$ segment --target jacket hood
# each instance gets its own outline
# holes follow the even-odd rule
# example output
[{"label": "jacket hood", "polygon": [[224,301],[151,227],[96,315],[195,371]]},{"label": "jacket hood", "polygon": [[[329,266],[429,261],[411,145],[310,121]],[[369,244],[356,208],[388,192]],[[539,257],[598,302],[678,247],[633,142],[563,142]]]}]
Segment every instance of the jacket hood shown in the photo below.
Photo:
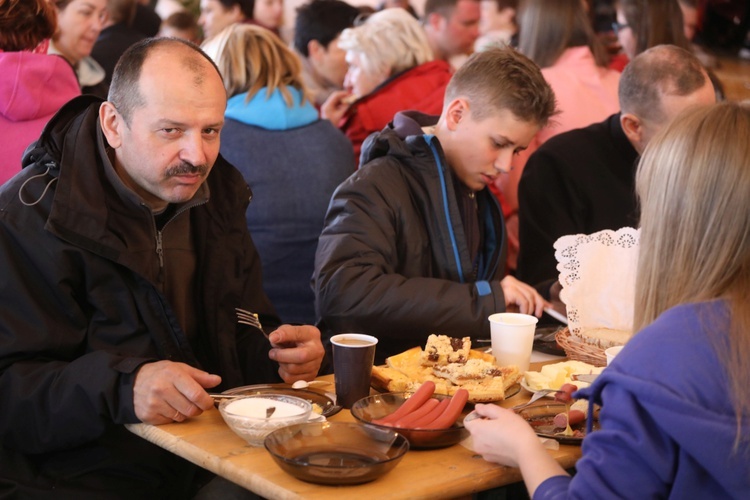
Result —
[{"label": "jacket hood", "polygon": [[25,52],[0,52],[0,74],[5,75],[0,81],[0,115],[12,122],[23,122],[50,117],[72,97],[80,94],[80,89],[72,68],[62,57],[50,55]]},{"label": "jacket hood", "polygon": [[398,112],[392,121],[381,131],[370,135],[363,144],[361,155],[361,165],[365,165],[376,158],[387,156],[394,156],[398,158],[403,158],[414,154],[413,148],[409,147],[415,136],[423,136],[423,127],[436,125],[438,117],[412,111]]},{"label": "jacket hood", "polygon": [[225,116],[245,124],[255,126],[269,130],[286,130],[306,126],[318,120],[318,113],[314,106],[308,101],[302,102],[302,94],[296,89],[292,87],[287,87],[293,98],[292,106],[287,105],[280,90],[276,89],[269,96],[265,87],[257,92],[249,102],[246,101],[247,93],[238,94],[228,100]]},{"label": "jacket hood", "polygon": [[66,136],[71,128],[77,129],[81,127],[82,116],[86,109],[95,104],[103,102],[101,98],[90,95],[82,95],[64,104],[48,122],[34,148],[27,150],[22,162],[24,167],[41,161],[45,157],[53,162],[48,162],[49,166],[57,169],[62,158],[63,146],[66,140]]}]

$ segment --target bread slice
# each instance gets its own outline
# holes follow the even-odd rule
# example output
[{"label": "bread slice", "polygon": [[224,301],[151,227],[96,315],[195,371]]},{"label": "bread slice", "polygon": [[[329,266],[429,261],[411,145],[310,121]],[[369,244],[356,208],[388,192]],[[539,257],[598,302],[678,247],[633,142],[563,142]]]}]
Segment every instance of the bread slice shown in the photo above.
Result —
[{"label": "bread slice", "polygon": [[426,376],[431,374],[431,367],[426,367],[421,364],[422,350],[419,346],[396,355],[386,358],[386,362],[387,366],[400,372],[408,378],[412,380],[423,380]]},{"label": "bread slice", "polygon": [[443,365],[451,363],[465,363],[469,358],[469,352],[471,349],[471,341],[470,337],[456,338],[443,335],[439,335],[431,334],[428,338],[425,348],[421,355],[421,364],[427,366]]},{"label": "bread slice", "polygon": [[371,378],[371,386],[378,390],[389,392],[400,392],[409,391],[412,383],[411,379],[399,371],[387,366],[376,366],[372,367]]},{"label": "bread slice", "polygon": [[521,375],[516,366],[498,367],[489,361],[478,359],[471,359],[464,364],[455,363],[444,366],[433,367],[433,374],[438,377],[444,378],[449,381],[455,392],[461,386],[469,391],[469,402],[476,403],[504,400],[507,389],[518,382]]},{"label": "bread slice", "polygon": [[602,349],[606,349],[610,347],[625,345],[632,335],[631,331],[609,329],[605,328],[586,328],[574,333],[571,330],[571,335],[582,342]]},{"label": "bread slice", "polygon": [[[475,403],[497,401],[503,400],[507,389],[519,381],[521,376],[516,366],[499,367],[495,365],[495,358],[487,353],[470,349],[470,341],[468,337],[464,339],[454,339],[461,341],[461,347],[458,352],[465,347],[464,341],[469,340],[468,348],[459,356],[465,361],[436,365],[432,360],[428,366],[423,365],[424,352],[419,346],[387,358],[385,366],[374,366],[372,370],[371,384],[374,388],[390,392],[416,391],[420,385],[429,380],[433,381],[436,386],[435,393],[453,396],[460,387],[466,388],[469,392],[469,403]],[[442,337],[436,335],[430,337]],[[480,372],[484,375],[479,377]]]},{"label": "bread slice", "polygon": [[463,385],[469,382],[474,382],[482,380],[486,378],[503,377],[500,368],[491,363],[481,359],[470,359],[465,363],[450,363],[446,365],[433,366],[432,371],[434,375],[448,380],[455,385]]},{"label": "bread slice", "polygon": [[483,351],[473,350],[469,350],[469,359],[480,359],[488,362],[496,365],[496,359],[493,355]]},{"label": "bread slice", "polygon": [[469,382],[461,386],[469,391],[470,396],[469,401],[474,404],[500,401],[504,400],[506,391],[504,381],[501,377],[489,377],[480,381]]},{"label": "bread slice", "polygon": [[512,386],[520,382],[523,375],[519,370],[518,366],[514,365],[500,367],[502,375],[504,387],[506,391]]}]

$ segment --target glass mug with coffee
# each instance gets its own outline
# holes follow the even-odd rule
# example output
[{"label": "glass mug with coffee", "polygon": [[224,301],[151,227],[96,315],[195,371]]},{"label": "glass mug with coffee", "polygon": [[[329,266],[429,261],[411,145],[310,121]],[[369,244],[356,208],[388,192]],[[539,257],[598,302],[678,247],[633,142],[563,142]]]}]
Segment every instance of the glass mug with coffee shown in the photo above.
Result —
[{"label": "glass mug with coffee", "polygon": [[337,397],[337,404],[345,408],[350,408],[358,400],[369,395],[370,389],[370,381],[376,346],[378,339],[368,335],[352,333],[345,333],[331,336],[334,371],[335,389]]}]

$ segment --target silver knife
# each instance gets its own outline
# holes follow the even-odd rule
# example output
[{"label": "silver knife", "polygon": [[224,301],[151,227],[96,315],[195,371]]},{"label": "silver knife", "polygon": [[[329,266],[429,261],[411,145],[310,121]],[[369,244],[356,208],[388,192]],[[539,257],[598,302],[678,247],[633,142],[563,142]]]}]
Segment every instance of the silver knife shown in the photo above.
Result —
[{"label": "silver knife", "polygon": [[588,383],[593,383],[596,379],[598,376],[598,374],[574,374],[570,377],[575,381],[580,381]]}]

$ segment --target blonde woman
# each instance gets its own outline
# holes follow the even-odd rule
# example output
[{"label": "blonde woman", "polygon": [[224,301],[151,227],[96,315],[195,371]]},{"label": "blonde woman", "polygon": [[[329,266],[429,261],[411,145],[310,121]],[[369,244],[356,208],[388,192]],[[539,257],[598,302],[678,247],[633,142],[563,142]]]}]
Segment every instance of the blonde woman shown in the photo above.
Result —
[{"label": "blonde woman", "polygon": [[688,110],[650,142],[640,163],[636,186],[642,206],[641,237],[634,324],[637,333],[591,387],[577,394],[602,405],[599,429],[586,437],[575,477],[571,479],[541,446],[530,426],[513,412],[490,405],[477,405],[476,412],[488,419],[467,422],[477,451],[488,460],[521,468],[530,495],[542,498],[745,498],[750,488],[748,468],[750,447],[750,324],[750,218],[746,196],[750,189],[750,108],[735,102]]},{"label": "blonde woman", "polygon": [[246,212],[247,222],[263,264],[264,289],[285,322],[315,323],[314,298],[309,282],[313,271],[314,255],[328,202],[334,190],[352,171],[353,154],[351,145],[344,135],[328,121],[319,119],[317,110],[306,97],[302,82],[300,61],[275,34],[261,27],[235,23],[219,35],[226,41],[216,58],[229,97],[226,112],[226,121],[221,134],[221,155],[241,171],[253,192],[253,199]]},{"label": "blonde woman", "polygon": [[440,114],[446,87],[451,76],[451,67],[444,61],[435,61],[426,36],[418,21],[403,9],[386,9],[370,16],[363,24],[343,31],[339,40],[339,46],[346,51],[346,59],[349,66],[344,83],[345,91],[333,93],[321,108],[321,115],[337,124],[351,141],[358,159],[363,141],[368,135],[382,129],[399,110],[415,110],[434,115]]}]

